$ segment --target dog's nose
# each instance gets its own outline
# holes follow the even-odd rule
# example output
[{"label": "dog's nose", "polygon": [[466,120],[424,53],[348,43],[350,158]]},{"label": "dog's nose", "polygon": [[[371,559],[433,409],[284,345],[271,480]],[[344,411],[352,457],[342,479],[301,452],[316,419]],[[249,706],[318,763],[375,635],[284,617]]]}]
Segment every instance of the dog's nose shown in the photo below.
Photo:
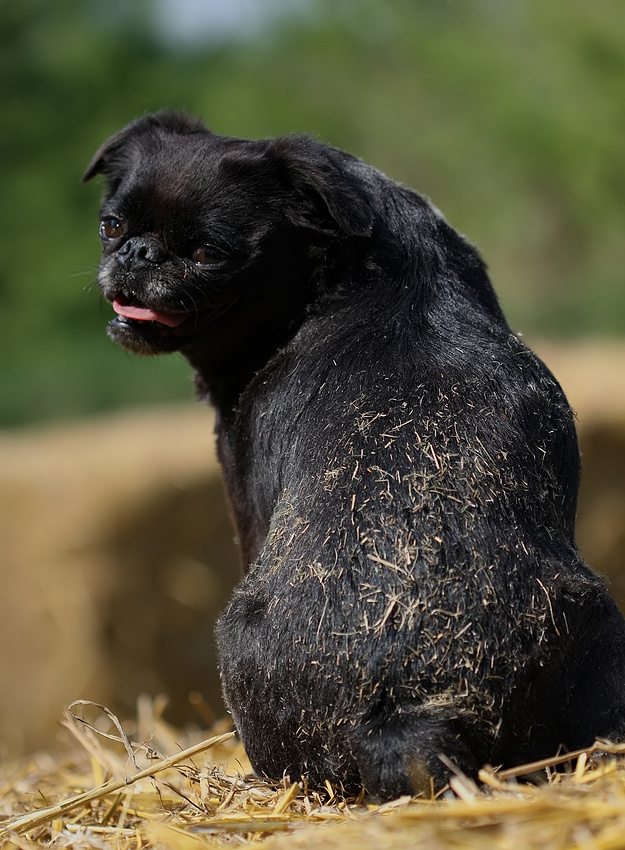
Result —
[{"label": "dog's nose", "polygon": [[166,255],[164,250],[160,244],[155,240],[145,237],[132,237],[125,242],[117,252],[117,256],[121,263],[127,266],[133,266],[137,267],[155,265],[162,263]]}]

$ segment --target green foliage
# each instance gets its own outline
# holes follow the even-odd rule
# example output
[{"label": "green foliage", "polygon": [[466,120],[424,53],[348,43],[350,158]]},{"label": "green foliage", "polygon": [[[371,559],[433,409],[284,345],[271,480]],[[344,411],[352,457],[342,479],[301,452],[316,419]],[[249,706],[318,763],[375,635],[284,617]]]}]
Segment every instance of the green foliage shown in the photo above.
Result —
[{"label": "green foliage", "polygon": [[624,333],[625,329],[625,242],[623,232],[625,197],[625,6],[618,0],[552,2],[523,0],[318,0],[308,17],[289,19],[253,40],[175,50],[157,38],[150,2],[98,4],[85,0],[6,0],[0,6],[0,93],[4,126],[0,139],[0,304],[3,320],[0,342],[0,422],[8,425],[41,418],[86,413],[121,404],[191,396],[189,372],[179,358],[156,361],[130,359],[106,340],[104,329],[111,309],[101,303],[94,284],[99,252],[97,236],[98,185],[78,182],[91,154],[105,137],[141,113],[171,105],[202,115],[217,132],[252,137],[306,131],[356,153],[394,177],[428,194],[453,224],[481,247],[514,328],[530,334]]}]

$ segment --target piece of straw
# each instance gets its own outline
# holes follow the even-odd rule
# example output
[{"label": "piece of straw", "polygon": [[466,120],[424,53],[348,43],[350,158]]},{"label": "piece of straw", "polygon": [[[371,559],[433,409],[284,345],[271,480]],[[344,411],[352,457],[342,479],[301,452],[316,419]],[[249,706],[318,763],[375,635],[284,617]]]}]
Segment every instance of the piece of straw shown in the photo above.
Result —
[{"label": "piece of straw", "polygon": [[0,830],[0,841],[6,840],[14,833],[21,833],[40,826],[84,804],[119,791],[142,779],[151,777],[168,769],[183,761],[220,744],[232,738],[235,733],[230,732],[204,741],[186,749],[170,757],[159,761],[145,769],[122,780],[111,780],[98,787],[65,800],[59,803],[13,819],[5,822]]}]

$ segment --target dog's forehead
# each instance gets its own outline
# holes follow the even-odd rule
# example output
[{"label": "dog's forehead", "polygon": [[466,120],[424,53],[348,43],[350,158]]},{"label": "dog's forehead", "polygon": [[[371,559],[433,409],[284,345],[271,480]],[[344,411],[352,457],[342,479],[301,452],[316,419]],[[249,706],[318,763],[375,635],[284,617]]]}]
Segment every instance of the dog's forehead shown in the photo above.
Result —
[{"label": "dog's forehead", "polygon": [[149,206],[152,212],[170,216],[199,207],[205,208],[209,200],[217,203],[238,193],[247,196],[254,186],[253,174],[231,168],[227,165],[254,152],[259,143],[206,133],[193,136],[167,135],[134,139],[127,149],[117,195],[136,206]]},{"label": "dog's forehead", "polygon": [[220,175],[222,163],[235,157],[250,154],[256,150],[261,143],[207,133],[186,136],[169,134],[158,137],[138,140],[134,150],[136,166],[143,171],[143,177],[155,174],[162,176],[167,175],[172,183],[190,181],[194,179],[210,179]]}]

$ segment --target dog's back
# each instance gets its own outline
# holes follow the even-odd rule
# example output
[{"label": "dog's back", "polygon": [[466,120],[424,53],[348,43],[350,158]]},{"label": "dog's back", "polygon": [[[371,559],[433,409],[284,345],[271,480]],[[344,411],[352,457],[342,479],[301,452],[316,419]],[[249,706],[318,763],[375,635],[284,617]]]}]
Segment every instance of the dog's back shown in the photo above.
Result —
[{"label": "dog's back", "polygon": [[[580,559],[573,536],[580,461],[572,414],[560,387],[542,363],[508,330],[478,255],[421,199],[371,173],[367,182],[384,186],[385,233],[378,267],[353,280],[351,288],[318,304],[290,344],[259,373],[241,398],[238,422],[226,437],[248,458],[236,487],[251,499],[242,509],[265,519],[242,523],[257,530],[258,552],[218,628],[224,690],[254,766],[268,775],[330,779],[355,792],[361,783],[381,799],[443,785],[451,764],[473,777],[484,763],[516,764],[589,744],[598,736],[621,733],[620,711],[624,632],[621,617],[601,582]],[[617,668],[599,672],[609,640]]]}]

